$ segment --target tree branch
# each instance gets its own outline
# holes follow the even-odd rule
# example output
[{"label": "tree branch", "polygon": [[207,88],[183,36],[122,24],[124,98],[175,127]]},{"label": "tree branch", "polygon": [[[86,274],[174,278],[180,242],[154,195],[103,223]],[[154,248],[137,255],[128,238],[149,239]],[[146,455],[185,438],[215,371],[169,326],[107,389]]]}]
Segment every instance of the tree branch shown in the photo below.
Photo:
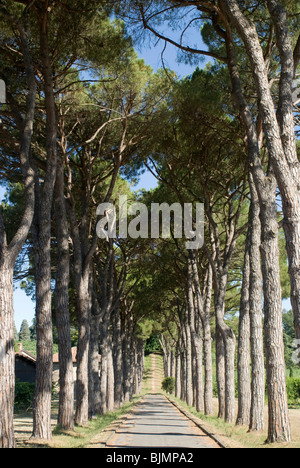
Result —
[{"label": "tree branch", "polygon": [[172,39],[161,34],[153,28],[148,24],[148,20],[145,17],[143,9],[141,8],[140,10],[144,29],[146,29],[153,33],[154,35],[160,39],[165,41],[174,46],[186,52],[201,55],[208,56],[220,61],[227,63],[227,58],[223,57],[218,56],[220,55],[215,54],[212,52],[192,48],[187,46],[183,46],[183,45],[173,40]]}]

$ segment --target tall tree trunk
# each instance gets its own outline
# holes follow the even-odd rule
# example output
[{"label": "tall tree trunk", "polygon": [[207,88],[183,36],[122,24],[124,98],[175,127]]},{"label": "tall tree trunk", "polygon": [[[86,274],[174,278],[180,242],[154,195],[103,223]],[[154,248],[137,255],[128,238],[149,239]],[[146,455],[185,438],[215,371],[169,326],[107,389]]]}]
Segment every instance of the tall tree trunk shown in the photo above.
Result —
[{"label": "tall tree trunk", "polygon": [[[205,414],[210,415],[213,411],[212,403],[213,391],[213,376],[212,355],[212,351],[211,347],[212,343],[210,323],[210,312],[212,292],[212,269],[209,264],[206,274],[204,292],[202,295],[201,291],[198,270],[196,259],[193,251],[190,251],[190,256],[192,265],[193,281],[195,289],[197,313],[202,322],[203,336],[203,349],[204,357],[205,377],[204,400],[204,408]],[[203,382],[202,359],[202,347],[201,350],[201,367],[199,374],[201,393],[202,394],[203,390],[201,387],[201,382]],[[199,407],[202,407],[201,396]]]},{"label": "tall tree trunk", "polygon": [[252,396],[251,400],[250,423],[249,430],[260,431],[264,429],[265,382],[264,354],[263,335],[262,298],[262,283],[261,260],[260,248],[261,240],[261,230],[259,201],[251,173],[249,177],[251,192],[251,205],[250,234],[251,238],[250,245],[250,284],[249,297],[250,319],[251,362],[252,373],[251,386],[251,392]]},{"label": "tall tree trunk", "polygon": [[236,339],[233,330],[225,323],[224,319],[225,297],[227,281],[227,274],[224,274],[220,279],[217,292],[215,292],[215,310],[218,329],[222,335],[224,346],[225,376],[225,422],[234,422],[235,418],[235,353]]},{"label": "tall tree trunk", "polygon": [[64,174],[63,167],[64,163],[62,159],[58,162],[55,192],[55,208],[57,243],[57,264],[55,294],[55,309],[58,338],[59,360],[59,406],[58,423],[64,430],[73,430],[74,426],[74,382],[70,330],[69,301],[69,236],[64,194]]},{"label": "tall tree trunk", "polygon": [[251,393],[250,370],[250,312],[249,301],[250,279],[250,225],[251,221],[250,218],[251,209],[250,207],[249,216],[249,223],[248,232],[246,240],[244,260],[243,275],[241,295],[239,315],[238,355],[237,363],[238,379],[238,408],[237,425],[248,425],[250,421]]},{"label": "tall tree trunk", "polygon": [[99,362],[99,333],[101,316],[101,312],[97,298],[95,292],[92,295],[91,321],[90,334],[89,359],[89,417],[90,419],[97,415],[101,413],[101,399],[100,384],[99,373],[100,369]]},{"label": "tall tree trunk", "polygon": [[216,325],[216,375],[218,394],[218,418],[222,419],[225,418],[225,353],[223,337],[218,325]]},{"label": "tall tree trunk", "polygon": [[195,396],[194,401],[197,411],[203,412],[204,408],[203,383],[203,379],[202,362],[203,358],[202,351],[202,344],[199,309],[199,305],[196,307],[197,315],[196,317],[193,290],[194,275],[193,268],[193,263],[195,263],[195,259],[192,251],[190,251],[188,261],[187,285],[188,293],[189,326],[191,335],[192,347],[195,360],[194,375],[192,380]]},{"label": "tall tree trunk", "polygon": [[206,415],[211,415],[213,412],[213,373],[212,350],[212,341],[210,320],[210,316],[212,293],[212,276],[213,276],[211,267],[209,264],[208,268],[206,284],[205,293],[204,313],[203,322],[203,335],[204,345],[203,343],[204,351],[204,360],[205,376],[204,399],[204,407]]},{"label": "tall tree trunk", "polygon": [[76,307],[78,319],[77,371],[76,388],[76,400],[75,423],[80,426],[87,426],[89,417],[89,362],[90,326],[92,302],[93,276],[91,272],[91,261],[96,249],[94,242],[89,247],[90,227],[87,216],[88,210],[88,195],[82,196],[82,212],[84,213],[79,224],[76,217],[75,202],[69,189],[68,205],[73,249],[73,273],[76,292]]},{"label": "tall tree trunk", "polygon": [[0,411],[1,415],[0,428],[0,448],[14,448],[15,442],[13,421],[14,409],[15,377],[14,327],[13,288],[13,271],[15,263],[29,232],[33,220],[35,200],[34,172],[30,164],[30,152],[36,101],[36,85],[29,45],[29,40],[26,32],[19,23],[17,27],[20,34],[28,86],[28,90],[25,117],[20,119],[22,123],[20,130],[20,166],[22,171],[24,184],[24,197],[25,201],[24,212],[17,231],[8,246],[2,210],[0,205],[0,363]]},{"label": "tall tree trunk", "polygon": [[77,303],[79,330],[77,352],[77,369],[76,392],[76,404],[75,423],[79,426],[87,426],[88,424],[89,413],[88,392],[89,388],[88,384],[89,368],[89,354],[90,332],[90,313],[91,303],[90,305],[89,271],[87,270],[80,278],[77,293]]},{"label": "tall tree trunk", "polygon": [[[33,408],[33,432],[32,439],[50,440],[52,438],[51,423],[51,404],[52,386],[53,352],[52,322],[51,303],[51,277],[50,254],[50,236],[48,232],[47,225],[50,220],[45,220],[46,216],[40,216],[38,241],[34,244],[37,252],[36,257],[36,319],[37,351],[36,374],[35,392]],[[41,227],[41,218],[44,222],[44,227]],[[42,235],[41,230],[46,232]]]},{"label": "tall tree trunk", "polygon": [[175,397],[180,398],[181,390],[181,338],[179,338],[177,342],[176,357],[175,376]]},{"label": "tall tree trunk", "polygon": [[192,383],[192,340],[190,327],[187,321],[185,325],[186,329],[186,356],[185,354],[186,362],[186,402],[188,406],[192,406],[193,402]]},{"label": "tall tree trunk", "polygon": [[117,301],[114,311],[113,315],[114,323],[114,329],[113,327],[114,335],[114,364],[115,386],[115,397],[114,395],[115,403],[115,408],[119,409],[123,401],[123,364],[122,341],[122,323],[121,319],[119,302]]},{"label": "tall tree trunk", "polygon": [[142,389],[142,385],[144,369],[144,342],[141,338],[137,339],[137,381],[136,394],[140,394]]},{"label": "tall tree trunk", "polygon": [[[274,140],[270,135],[270,125],[275,126],[274,135],[278,129],[275,116],[275,121],[268,121],[274,112],[267,76],[264,75],[265,65],[255,26],[244,17],[235,0],[222,0],[227,8],[229,17],[232,18],[245,42],[248,53],[251,59],[258,90],[261,98],[261,113],[267,142],[270,153],[270,163],[267,176],[265,176],[260,159],[260,145],[257,130],[254,124],[250,110],[244,97],[234,52],[234,48],[230,31],[227,31],[226,45],[229,59],[228,63],[231,77],[233,96],[240,113],[246,131],[249,163],[260,205],[261,235],[261,251],[264,300],[266,358],[268,389],[269,419],[268,442],[290,440],[290,426],[288,416],[285,369],[283,344],[282,315],[282,305],[279,262],[277,213],[276,206],[276,183],[271,165],[276,157],[280,159],[277,163],[277,171],[279,165],[286,166],[278,147],[278,156],[274,152]],[[275,141],[280,142],[280,135]]]},{"label": "tall tree trunk", "polygon": [[193,386],[195,389],[195,396],[194,405],[197,411],[203,413],[204,411],[204,399],[203,376],[203,357],[202,346],[203,344],[200,332],[198,332],[193,336],[193,341],[195,357],[195,370],[193,382]]},{"label": "tall tree trunk", "polygon": [[[268,192],[268,201],[265,201],[269,208],[261,212],[262,236],[262,244],[261,248],[262,258],[262,267],[264,282],[264,324],[267,378],[269,417],[268,438],[268,442],[289,441],[291,438],[287,399],[283,336],[282,311],[282,300],[280,278],[278,237],[278,226],[276,216],[276,181],[274,176],[273,181],[273,186]],[[268,180],[272,180],[270,176]]]},{"label": "tall tree trunk", "polygon": [[267,4],[275,27],[277,45],[280,56],[281,72],[279,87],[279,99],[277,112],[277,116],[284,153],[289,166],[289,170],[276,175],[279,185],[282,178],[288,179],[292,174],[295,184],[289,186],[288,195],[283,197],[284,227],[289,266],[289,272],[291,287],[291,303],[294,315],[294,324],[297,339],[300,339],[300,226],[300,187],[299,183],[300,175],[300,165],[297,153],[296,144],[293,99],[293,81],[299,61],[300,40],[298,39],[297,45],[294,54],[292,49],[291,36],[287,20],[287,12],[278,1],[268,0]]},{"label": "tall tree trunk", "polygon": [[175,372],[176,358],[175,351],[176,347],[175,342],[172,346],[171,353],[171,371],[170,375],[175,379]]},{"label": "tall tree trunk", "polygon": [[180,399],[183,401],[187,401],[187,384],[186,386],[187,378],[187,361],[186,356],[187,352],[186,347],[187,349],[187,344],[185,326],[183,322],[182,335],[182,341],[181,362],[181,390]]},{"label": "tall tree trunk", "polygon": [[40,46],[43,69],[43,74],[46,114],[46,141],[47,163],[43,186],[35,193],[39,193],[39,199],[36,205],[36,218],[34,240],[36,275],[36,315],[37,349],[36,382],[33,409],[33,433],[32,438],[47,440],[52,439],[51,422],[51,399],[52,385],[53,351],[51,293],[51,221],[53,194],[56,177],[57,155],[57,131],[56,110],[54,92],[53,71],[51,66],[50,53],[48,41],[48,26],[49,14],[48,10],[42,13],[40,28]]},{"label": "tall tree trunk", "polygon": [[101,363],[100,381],[101,403],[101,414],[106,414],[107,410],[107,400],[108,378],[108,328],[107,324],[101,321],[100,328],[101,326],[100,341]]},{"label": "tall tree trunk", "polygon": [[124,363],[124,401],[128,403],[131,399],[132,392],[131,385],[131,379],[132,359],[131,350],[132,352],[131,346],[132,342],[131,339],[133,331],[133,319],[131,315],[131,311],[126,313],[125,320],[125,332],[123,336],[123,347],[124,351],[123,355]]},{"label": "tall tree trunk", "polygon": [[109,332],[107,342],[107,411],[110,411],[109,412],[114,410],[114,386],[115,382],[114,377],[113,354],[112,343],[112,338],[109,330]]},{"label": "tall tree trunk", "polygon": [[[13,301],[13,266],[8,262],[7,253],[4,252],[4,247],[1,242],[1,227],[0,229],[0,363],[0,385],[1,389],[0,394],[0,409],[1,413],[0,426],[0,448],[14,448],[15,444],[13,419],[14,415],[15,368],[14,364],[15,357],[14,346],[14,324]],[[1,212],[0,214],[0,223],[1,221]]]}]

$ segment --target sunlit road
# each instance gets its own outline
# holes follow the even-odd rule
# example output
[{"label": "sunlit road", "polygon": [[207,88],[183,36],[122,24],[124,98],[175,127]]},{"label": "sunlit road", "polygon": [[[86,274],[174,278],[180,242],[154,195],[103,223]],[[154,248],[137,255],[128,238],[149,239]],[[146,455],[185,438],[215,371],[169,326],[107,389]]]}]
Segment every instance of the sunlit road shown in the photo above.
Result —
[{"label": "sunlit road", "polygon": [[122,448],[128,448],[132,447],[139,448],[160,448],[164,447],[173,448],[219,448],[218,445],[205,434],[192,422],[183,415],[162,395],[147,395],[129,419],[124,424],[120,426],[116,433],[110,441],[107,447]]}]

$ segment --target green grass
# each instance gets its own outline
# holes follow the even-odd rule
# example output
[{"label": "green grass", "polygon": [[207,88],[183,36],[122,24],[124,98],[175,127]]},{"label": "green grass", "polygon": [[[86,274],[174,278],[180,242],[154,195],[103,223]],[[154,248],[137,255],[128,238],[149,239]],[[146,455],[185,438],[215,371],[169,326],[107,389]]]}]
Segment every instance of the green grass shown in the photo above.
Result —
[{"label": "green grass", "polygon": [[206,416],[202,413],[198,413],[194,407],[189,406],[184,402],[178,398],[175,398],[172,394],[171,399],[175,401],[183,408],[201,420],[206,428],[207,429],[218,437],[230,448],[300,448],[300,431],[299,433],[300,410],[296,410],[290,411],[290,415],[292,435],[292,443],[265,444],[267,436],[267,418],[265,421],[265,431],[257,433],[258,432],[248,432],[248,427],[244,426],[237,426],[233,423],[231,424],[227,423],[222,419],[218,418],[216,413],[210,416]]},{"label": "green grass", "polygon": [[145,356],[145,363],[143,381],[142,390],[142,394],[144,395],[150,393],[151,393],[152,387],[152,370],[151,355],[147,355],[149,356]]}]

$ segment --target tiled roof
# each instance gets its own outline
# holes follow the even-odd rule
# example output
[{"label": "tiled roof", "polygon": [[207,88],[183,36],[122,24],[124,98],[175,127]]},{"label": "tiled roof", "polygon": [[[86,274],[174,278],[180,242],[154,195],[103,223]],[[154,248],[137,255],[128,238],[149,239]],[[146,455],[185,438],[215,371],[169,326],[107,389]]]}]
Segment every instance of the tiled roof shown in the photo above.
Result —
[{"label": "tiled roof", "polygon": [[[76,363],[77,351],[77,347],[73,347],[71,348],[72,356],[72,362],[75,363]],[[57,353],[53,355],[53,363],[59,363],[59,353]]]},{"label": "tiled roof", "polygon": [[33,355],[25,350],[21,349],[23,350],[21,350],[15,354],[16,356],[21,357],[35,363],[36,361],[36,356]]},{"label": "tiled roof", "polygon": [[[35,358],[37,357],[27,351],[22,349],[20,349],[15,355],[23,358],[35,363],[37,359]],[[72,362],[75,363],[77,362],[77,347],[73,347],[71,348],[72,356]],[[57,353],[53,355],[53,363],[59,363],[59,353]],[[101,361],[101,356],[99,355],[98,354],[99,362]]]}]

